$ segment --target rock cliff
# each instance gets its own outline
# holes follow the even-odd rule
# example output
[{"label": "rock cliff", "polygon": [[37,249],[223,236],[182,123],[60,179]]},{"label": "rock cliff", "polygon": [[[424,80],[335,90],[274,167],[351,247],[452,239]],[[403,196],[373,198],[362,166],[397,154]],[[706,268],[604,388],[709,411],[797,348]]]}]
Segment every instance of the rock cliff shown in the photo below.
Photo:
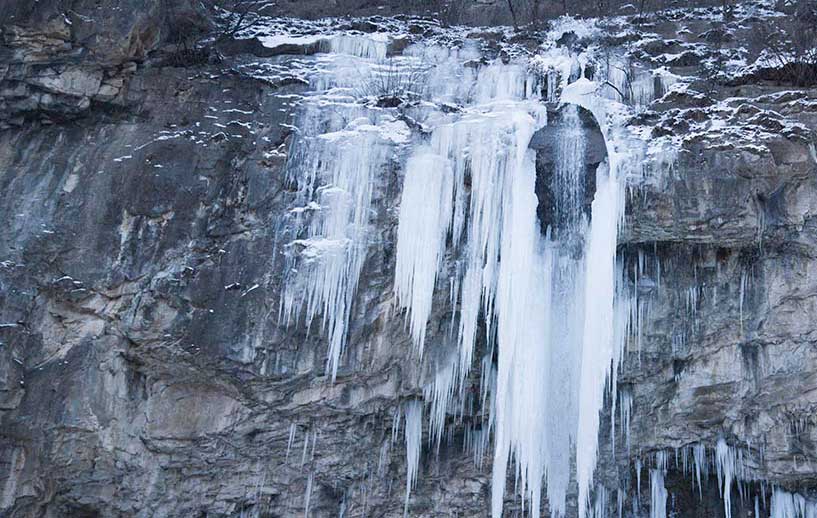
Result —
[{"label": "rock cliff", "polygon": [[[437,448],[424,418],[418,477],[406,504],[406,413],[425,397],[453,347],[444,338],[458,308],[443,289],[436,290],[422,359],[393,296],[399,212],[407,152],[401,147],[384,161],[373,183],[371,226],[335,379],[327,370],[328,336],[319,324],[281,318],[298,233],[292,218],[300,193],[288,171],[305,94],[314,90],[331,35],[390,34],[384,60],[419,42],[480,49],[473,67],[535,55],[553,25],[526,29],[448,26],[417,5],[353,6],[337,2],[323,14],[355,17],[313,22],[276,16],[315,14],[309,4],[260,9],[247,26],[234,14],[200,2],[120,1],[21,2],[2,0],[0,9],[0,294],[0,516],[166,517],[387,516],[490,516],[492,451],[474,433],[488,411],[483,404],[443,415],[445,435]],[[735,516],[769,515],[771,498],[817,491],[817,341],[813,324],[817,308],[817,88],[766,74],[761,50],[747,43],[759,27],[787,14],[762,3],[746,3],[725,19],[720,8],[681,9],[600,19],[599,34],[564,31],[557,47],[598,56],[590,65],[563,75],[605,77],[608,96],[632,108],[625,125],[645,142],[644,167],[626,178],[626,207],[617,243],[621,282],[631,290],[629,335],[620,368],[602,412],[594,490],[595,516],[642,516],[650,513],[651,475],[665,481],[668,516],[724,516],[725,493]],[[549,98],[546,72],[542,75],[542,104],[553,122],[534,135],[538,197],[548,201],[563,107]],[[606,123],[582,110],[579,125],[589,143],[582,168],[592,172],[608,155],[602,131]],[[427,131],[404,94],[378,95],[376,103],[417,136]],[[504,510],[509,517],[524,512],[510,475]],[[626,63],[624,76],[602,75],[599,55]],[[476,369],[462,384],[477,402],[481,383]],[[567,515],[577,514],[577,481],[571,476]],[[595,184],[589,172],[582,208],[588,214]],[[541,205],[538,218],[544,227],[559,218]],[[490,346],[481,339],[475,357],[491,357]],[[455,103],[438,109],[455,113],[463,108]]]}]

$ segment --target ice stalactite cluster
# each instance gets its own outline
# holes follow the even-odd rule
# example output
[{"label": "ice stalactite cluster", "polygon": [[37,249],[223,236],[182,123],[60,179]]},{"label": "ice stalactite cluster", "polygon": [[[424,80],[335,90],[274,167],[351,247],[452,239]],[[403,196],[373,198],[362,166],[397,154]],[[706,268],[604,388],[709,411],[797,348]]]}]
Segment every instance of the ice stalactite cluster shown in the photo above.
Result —
[{"label": "ice stalactite cluster", "polygon": [[[703,487],[711,477],[715,477],[724,507],[724,516],[734,516],[732,494],[735,489],[744,508],[747,502],[752,502],[757,510],[755,516],[765,516],[758,513],[769,509],[767,497],[770,488],[758,475],[756,470],[758,465],[763,463],[764,449],[729,445],[722,436],[711,448],[702,442],[675,449],[673,456],[672,451],[663,450],[655,453],[650,471],[650,485],[651,491],[650,516],[668,516],[667,501],[669,495],[663,483],[670,467],[676,472],[681,473],[689,478],[690,486],[699,499],[704,499]],[[641,461],[637,458],[635,468],[638,475],[641,470]],[[770,507],[774,518],[774,502]],[[771,488],[775,495],[779,490]],[[787,505],[785,499],[780,505]],[[640,480],[636,486],[640,487]]]},{"label": "ice stalactite cluster", "polygon": [[373,35],[366,36],[343,34],[337,35],[322,41],[322,49],[330,53],[350,55],[376,61],[386,60],[390,38],[386,33],[377,33]]},{"label": "ice stalactite cluster", "polygon": [[375,66],[371,59],[386,51],[383,41],[366,42],[331,39],[332,49],[346,53],[324,57],[326,68],[315,83],[316,92],[304,98],[296,121],[297,135],[293,142],[288,163],[288,180],[297,186],[297,204],[289,213],[299,234],[288,245],[287,280],[280,307],[280,320],[289,323],[303,317],[309,328],[320,315],[320,329],[328,336],[329,348],[326,370],[334,379],[347,337],[351,307],[371,238],[373,189],[378,177],[383,176],[394,154],[395,147],[408,142],[410,135],[408,127],[391,114],[365,107],[355,99],[356,83],[352,71],[357,71],[357,82],[362,81],[360,70]]},{"label": "ice stalactite cluster", "polygon": [[817,501],[809,500],[798,494],[777,489],[772,492],[770,518],[817,518]]}]

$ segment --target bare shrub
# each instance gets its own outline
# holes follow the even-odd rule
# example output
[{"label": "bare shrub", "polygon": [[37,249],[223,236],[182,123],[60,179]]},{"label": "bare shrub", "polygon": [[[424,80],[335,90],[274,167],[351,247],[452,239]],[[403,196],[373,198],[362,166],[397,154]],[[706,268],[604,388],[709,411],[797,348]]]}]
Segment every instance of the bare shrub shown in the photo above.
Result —
[{"label": "bare shrub", "polygon": [[162,0],[162,6],[163,14],[162,41],[169,47],[170,51],[165,61],[168,65],[177,66],[185,66],[199,64],[207,61],[210,56],[209,48],[196,45],[200,39],[212,28],[206,18],[189,2],[181,2],[177,0]]},{"label": "bare shrub", "polygon": [[214,5],[224,13],[222,17],[224,23],[217,37],[222,40],[234,38],[240,32],[251,28],[259,22],[260,18],[256,11],[260,8],[267,6],[270,2],[259,0],[215,0]]},{"label": "bare shrub", "polygon": [[790,7],[788,16],[770,19],[756,25],[753,33],[755,45],[760,47],[764,60],[761,68],[756,74],[759,78],[797,86],[808,86],[817,85],[817,4],[812,0],[796,0]]},{"label": "bare shrub", "polygon": [[392,57],[381,61],[369,69],[362,83],[354,92],[357,97],[374,99],[378,106],[393,107],[398,105],[405,101],[415,101],[425,96],[427,85],[427,77],[430,66],[423,58],[419,64],[402,63],[398,60]]}]

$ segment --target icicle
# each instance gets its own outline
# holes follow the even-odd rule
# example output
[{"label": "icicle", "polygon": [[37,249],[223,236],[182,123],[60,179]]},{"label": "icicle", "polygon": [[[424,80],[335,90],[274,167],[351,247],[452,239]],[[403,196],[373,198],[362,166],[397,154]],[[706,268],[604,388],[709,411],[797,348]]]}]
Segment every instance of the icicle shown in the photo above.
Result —
[{"label": "icicle", "polygon": [[[556,98],[558,83],[558,71],[550,68],[547,72],[547,102],[553,103],[557,101],[557,96]],[[817,162],[817,159],[814,161]]]},{"label": "icicle", "polygon": [[471,453],[474,465],[478,470],[482,469],[483,461],[488,443],[489,435],[485,429],[472,426],[468,426],[466,429],[466,434],[465,449],[466,453]]},{"label": "icicle", "polygon": [[426,328],[430,313],[436,279],[445,248],[446,238],[451,223],[454,181],[449,161],[435,154],[430,150],[415,151],[407,164],[400,208],[395,276],[395,293],[401,306],[409,310],[411,334],[421,356],[424,348]]},{"label": "icicle", "polygon": [[817,503],[806,499],[801,495],[794,493],[789,493],[779,489],[775,489],[772,495],[770,514],[770,518],[813,518],[817,517]]},{"label": "icicle", "polygon": [[341,500],[338,514],[338,518],[345,518],[346,514],[347,506],[347,493],[344,492],[343,496]]},{"label": "icicle", "polygon": [[401,415],[401,411],[399,406],[396,406],[393,413],[392,430],[392,444],[396,444],[399,434]]},{"label": "icicle", "polygon": [[596,488],[594,504],[593,511],[593,518],[607,518],[607,508],[608,500],[607,489],[602,485],[598,485]]},{"label": "icicle", "polygon": [[743,313],[744,303],[747,281],[748,276],[745,270],[741,272],[740,284],[739,301],[739,323],[741,335],[743,334]]},{"label": "icicle", "polygon": [[300,464],[301,467],[305,465],[307,457],[307,454],[309,442],[309,434],[307,431],[304,435],[304,442],[303,446],[301,459]]},{"label": "icicle", "polygon": [[703,444],[697,444],[693,446],[693,454],[695,470],[695,479],[698,485],[700,499],[702,500],[702,471],[705,476],[708,476],[708,466],[706,460],[706,450]]},{"label": "icicle", "polygon": [[[547,273],[552,271],[552,256],[547,250],[540,255],[539,232],[536,218],[535,173],[533,159],[524,147],[518,146],[508,158],[515,165],[512,181],[506,183],[502,207],[504,211],[501,222],[500,255],[503,259],[498,265],[496,305],[498,343],[500,348],[498,368],[494,475],[492,485],[492,513],[495,518],[501,515],[506,469],[510,455],[515,457],[520,481],[519,492],[529,499],[531,515],[539,515],[542,483],[545,472],[548,433],[546,428],[548,381],[541,373],[551,370],[547,350],[541,344],[546,343],[550,327],[548,316],[551,292]],[[559,495],[552,502],[553,512],[560,512],[563,496]],[[527,143],[533,131],[530,124],[528,134],[520,140]]]},{"label": "icicle", "polygon": [[386,59],[389,42],[387,38],[378,38],[378,34],[369,37],[354,35],[336,35],[328,40],[321,41],[321,50],[341,54],[346,54],[363,58],[380,61],[381,62]]},{"label": "icicle", "polygon": [[613,100],[624,103],[628,101],[628,93],[630,89],[629,76],[630,72],[628,63],[620,61],[609,61],[607,69],[607,79],[609,86],[607,94]]},{"label": "icicle", "polygon": [[719,486],[722,490],[722,495],[724,503],[725,518],[731,518],[731,492],[732,482],[735,478],[736,472],[736,460],[735,451],[727,445],[724,439],[720,438],[717,443],[716,450],[716,466]]},{"label": "icicle", "polygon": [[650,508],[650,518],[667,518],[667,502],[668,494],[664,484],[664,476],[666,472],[666,452],[661,451],[656,454],[656,468],[650,470],[651,503]]},{"label": "icicle", "polygon": [[656,79],[650,71],[646,71],[633,69],[634,79],[630,85],[630,90],[632,97],[632,105],[638,108],[644,108],[654,100],[656,96]]},{"label": "icicle", "polygon": [[580,411],[576,445],[579,518],[584,518],[589,490],[593,477],[598,450],[597,438],[599,423],[599,414],[604,398],[604,384],[598,381],[608,379],[609,370],[616,368],[623,350],[615,324],[617,291],[615,287],[616,271],[615,263],[618,226],[623,217],[624,198],[621,183],[630,167],[638,167],[638,143],[619,147],[615,143],[624,140],[631,142],[621,124],[622,106],[599,98],[600,84],[581,78],[563,88],[562,103],[574,103],[590,111],[599,123],[607,145],[608,163],[600,166],[597,175],[596,192],[591,209],[591,224],[587,242],[585,284],[585,303],[580,392]]},{"label": "icicle", "polygon": [[619,411],[620,427],[625,438],[625,445],[629,455],[630,447],[630,429],[633,400],[631,389],[627,388],[624,388],[619,391]]},{"label": "icicle", "polygon": [[408,514],[408,507],[411,491],[416,481],[419,465],[420,454],[422,439],[422,403],[419,401],[412,401],[406,404],[405,415],[405,432],[406,458],[407,471],[406,478],[406,490],[404,516]]},{"label": "icicle", "polygon": [[585,229],[586,221],[583,215],[584,211],[585,189],[585,162],[587,150],[586,139],[579,113],[578,107],[574,105],[568,105],[562,109],[562,124],[558,137],[558,144],[556,149],[554,182],[555,200],[553,200],[554,224],[560,230],[568,234],[573,234]]},{"label": "icicle", "polygon": [[377,473],[379,477],[384,477],[386,472],[386,468],[389,460],[390,454],[390,444],[388,441],[384,441],[381,446],[379,454],[378,459]]},{"label": "icicle", "polygon": [[664,475],[659,469],[652,469],[650,472],[651,496],[650,518],[666,518],[667,492],[664,483]]},{"label": "icicle", "polygon": [[294,441],[296,430],[296,424],[291,422],[288,439],[285,460],[286,463],[289,457],[292,446]]},{"label": "icicle", "polygon": [[424,389],[424,400],[431,401],[431,405],[429,413],[429,423],[430,427],[429,442],[434,444],[436,450],[439,451],[441,441],[447,414],[447,410],[452,400],[454,388],[456,362],[449,365],[438,370],[432,383]]},{"label": "icicle", "polygon": [[308,518],[310,510],[311,497],[312,493],[313,483],[313,478],[314,476],[312,472],[310,472],[307,479],[304,501],[305,512],[304,514],[305,518]]},{"label": "icicle", "polygon": [[614,340],[615,261],[616,252],[619,200],[619,186],[615,177],[610,174],[607,165],[603,163],[597,173],[597,191],[592,205],[591,226],[588,239],[585,278],[585,315],[582,352],[578,435],[576,445],[577,457],[577,479],[579,483],[579,510],[583,509],[583,502],[587,501],[587,488],[593,477],[596,462],[599,413],[603,405],[604,384],[598,382],[607,378],[608,370],[615,365],[616,347]]}]

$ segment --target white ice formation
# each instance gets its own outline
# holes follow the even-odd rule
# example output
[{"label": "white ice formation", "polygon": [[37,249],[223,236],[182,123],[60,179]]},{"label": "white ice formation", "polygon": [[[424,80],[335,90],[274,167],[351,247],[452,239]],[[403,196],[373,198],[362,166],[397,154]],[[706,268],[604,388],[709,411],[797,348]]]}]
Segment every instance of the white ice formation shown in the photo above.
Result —
[{"label": "white ice formation", "polygon": [[[287,323],[303,317],[308,324],[318,319],[329,340],[327,371],[334,379],[349,334],[355,293],[373,236],[372,228],[378,210],[373,200],[381,177],[400,160],[404,177],[399,206],[394,291],[396,306],[403,311],[419,358],[442,341],[454,342],[457,352],[451,363],[440,365],[425,391],[431,443],[439,444],[455,400],[463,405],[463,387],[473,366],[482,360],[482,402],[491,416],[482,426],[468,428],[465,444],[480,465],[482,453],[493,440],[492,516],[501,516],[509,469],[515,473],[516,486],[531,515],[538,515],[544,493],[554,516],[564,515],[571,472],[578,480],[580,517],[607,501],[607,496],[591,499],[601,412],[607,390],[615,401],[616,374],[630,325],[632,305],[619,278],[616,250],[627,176],[639,174],[641,146],[624,128],[625,116],[657,94],[649,81],[629,86],[635,95],[615,97],[603,83],[585,78],[585,66],[593,55],[575,55],[554,43],[566,29],[593,34],[593,23],[562,20],[536,56],[503,60],[484,59],[474,41],[457,48],[412,45],[399,56],[388,57],[388,37],[339,36],[320,40],[320,73],[313,78],[314,93],[303,98],[289,164],[290,181],[297,187],[298,204],[291,212],[299,232],[289,243],[287,283],[281,303],[281,319]],[[529,147],[536,132],[554,125],[550,207],[551,221],[541,222],[538,212],[546,202],[537,195],[536,152]],[[405,408],[407,462],[406,506],[418,469],[422,409],[416,401]],[[587,170],[587,120],[595,119],[604,138],[607,159]],[[429,331],[435,308],[441,301],[456,310],[447,337]],[[373,101],[391,97],[413,100],[401,110],[381,107]],[[622,398],[622,421],[630,422],[630,394]],[[652,477],[657,492],[663,485],[661,472]]]}]

